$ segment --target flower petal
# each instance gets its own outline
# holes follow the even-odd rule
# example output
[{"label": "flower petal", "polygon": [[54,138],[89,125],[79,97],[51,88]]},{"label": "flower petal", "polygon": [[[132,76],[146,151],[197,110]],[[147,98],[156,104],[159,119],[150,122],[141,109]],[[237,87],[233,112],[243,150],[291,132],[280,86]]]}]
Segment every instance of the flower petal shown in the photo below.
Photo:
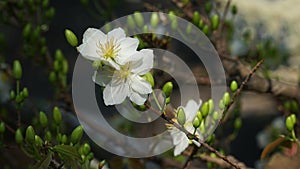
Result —
[{"label": "flower petal", "polygon": [[[138,60],[132,62],[132,72],[137,74],[141,75],[145,74],[151,70],[153,66],[153,50],[148,49],[144,49],[140,51],[139,52],[139,53],[135,55],[141,55],[142,58]],[[135,57],[140,58],[137,56],[132,56]]]},{"label": "flower petal", "polygon": [[113,74],[114,70],[111,67],[105,66],[103,68],[99,69],[98,70],[94,72],[94,74],[92,78],[94,82],[101,86],[105,86],[111,81]]},{"label": "flower petal", "polygon": [[138,75],[131,75],[130,78],[129,84],[132,89],[137,92],[141,94],[148,94],[152,92],[152,89],[151,84]]},{"label": "flower petal", "polygon": [[107,86],[106,86],[103,92],[103,96],[105,105],[110,105],[121,104],[125,99],[128,96],[129,92],[129,88],[128,83],[124,82],[118,82],[118,80],[114,79],[114,76],[112,80]]},{"label": "flower petal", "polygon": [[188,147],[189,143],[189,139],[186,137],[184,137],[184,138],[180,143],[175,146],[174,152],[174,156],[176,156],[180,154]]},{"label": "flower petal", "polygon": [[118,54],[118,57],[115,58],[117,62],[118,63],[122,65],[131,60],[127,60],[133,55],[138,52],[136,51],[139,43],[138,39],[134,38],[127,37],[127,38],[122,39],[120,42],[120,50]]},{"label": "flower petal", "polygon": [[120,28],[116,28],[111,31],[107,33],[108,39],[109,39],[113,38],[115,42],[116,41],[119,41],[124,38],[126,37],[125,31],[121,28],[119,27]]},{"label": "flower petal", "polygon": [[142,94],[140,94],[134,91],[131,91],[130,94],[130,100],[138,105],[140,105],[144,104],[147,99],[148,95]]},{"label": "flower petal", "polygon": [[188,122],[192,122],[197,113],[197,112],[199,109],[202,103],[202,102],[200,99],[198,105],[194,100],[190,100],[186,103],[188,104],[184,107],[184,109],[186,116],[186,121]]},{"label": "flower petal", "polygon": [[88,28],[85,32],[83,36],[83,42],[79,47],[78,45],[77,49],[83,57],[84,57],[89,60],[99,60],[100,58],[98,54],[97,53],[97,43],[100,41],[105,39],[106,37],[106,35],[104,33],[97,29],[93,28]]}]

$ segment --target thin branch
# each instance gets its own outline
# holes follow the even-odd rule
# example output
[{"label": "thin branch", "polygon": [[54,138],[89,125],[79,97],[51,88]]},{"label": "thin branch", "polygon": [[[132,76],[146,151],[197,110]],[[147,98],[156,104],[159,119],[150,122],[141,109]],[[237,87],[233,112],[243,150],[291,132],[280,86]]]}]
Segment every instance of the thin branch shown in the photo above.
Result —
[{"label": "thin branch", "polygon": [[242,83],[238,89],[234,94],[230,102],[226,107],[223,113],[225,116],[223,118],[222,122],[226,121],[228,118],[230,113],[228,113],[228,111],[239,96],[241,92],[247,84],[251,78],[257,70],[262,64],[264,61],[263,59],[261,60],[256,64],[248,75]]}]

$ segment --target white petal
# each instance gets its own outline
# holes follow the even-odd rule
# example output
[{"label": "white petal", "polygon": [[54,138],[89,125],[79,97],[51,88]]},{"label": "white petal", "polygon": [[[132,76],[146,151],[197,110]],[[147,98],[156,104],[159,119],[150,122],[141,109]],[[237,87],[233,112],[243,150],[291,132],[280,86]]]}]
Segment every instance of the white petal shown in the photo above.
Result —
[{"label": "white petal", "polygon": [[115,40],[113,41],[118,41],[126,37],[124,30],[121,28],[116,28],[114,29],[107,34],[108,38],[109,39],[113,38]]},{"label": "white petal", "polygon": [[106,35],[104,33],[97,29],[93,28],[88,28],[85,32],[83,36],[83,44],[77,47],[77,49],[83,57],[84,57],[89,60],[99,60],[100,58],[96,51],[98,50],[97,48],[97,44],[100,40],[104,40],[106,37]]},{"label": "white petal", "polygon": [[103,92],[103,96],[105,105],[110,105],[121,104],[125,99],[128,95],[129,91],[129,88],[128,83],[124,82],[126,83],[117,82],[117,80],[114,80],[114,77],[111,82],[106,86]]},{"label": "white petal", "polygon": [[111,68],[107,66],[104,66],[104,67],[94,72],[93,78],[92,76],[94,82],[101,86],[105,86],[111,81],[113,74],[114,70]]},{"label": "white petal", "polygon": [[130,57],[136,53],[138,52],[136,51],[139,43],[138,39],[134,38],[127,37],[127,38],[122,39],[120,42],[120,50],[118,54],[118,57],[116,57],[116,61],[120,64],[123,65],[128,61],[129,57]]},{"label": "white petal", "polygon": [[189,122],[193,121],[193,120],[196,115],[196,114],[200,107],[202,102],[200,99],[199,104],[197,104],[194,100],[190,100],[186,103],[188,104],[184,107],[184,109],[186,116],[186,121]]},{"label": "white petal", "polygon": [[134,91],[131,91],[130,94],[130,100],[138,105],[140,105],[144,104],[147,99],[148,95],[142,94],[140,94]]},{"label": "white petal", "polygon": [[108,62],[109,65],[118,70],[120,70],[120,66],[115,62],[111,59],[108,59],[104,61]]},{"label": "white petal", "polygon": [[174,156],[176,156],[180,154],[182,153],[180,152],[182,152],[188,147],[189,143],[189,140],[186,136],[179,144],[175,146],[174,152]]},{"label": "white petal", "polygon": [[148,94],[152,92],[152,88],[150,83],[145,80],[141,77],[137,75],[132,75],[130,76],[130,80],[129,84],[132,89],[137,92],[141,94]]},{"label": "white petal", "polygon": [[94,40],[92,41],[97,41],[101,40],[104,41],[106,40],[106,36],[101,30],[94,28],[89,28],[84,32],[83,37],[83,43],[90,42],[88,41]]},{"label": "white petal", "polygon": [[132,72],[137,74],[141,75],[145,74],[151,70],[153,66],[153,50],[148,49],[144,49],[140,51],[139,52],[137,55],[140,55],[142,60],[139,60],[141,59],[132,62]]}]

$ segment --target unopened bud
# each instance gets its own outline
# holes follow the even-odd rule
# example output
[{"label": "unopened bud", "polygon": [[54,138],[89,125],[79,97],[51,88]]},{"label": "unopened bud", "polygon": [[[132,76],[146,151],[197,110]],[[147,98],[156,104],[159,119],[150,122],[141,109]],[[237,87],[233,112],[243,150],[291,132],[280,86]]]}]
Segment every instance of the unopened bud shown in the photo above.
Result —
[{"label": "unopened bud", "polygon": [[141,27],[144,25],[144,19],[142,14],[140,14],[142,13],[137,11],[135,12],[134,12],[133,16],[134,14],[134,18],[138,26]]},{"label": "unopened bud", "polygon": [[154,12],[156,13],[152,13],[150,21],[150,23],[153,28],[157,27],[158,24],[160,19],[159,18],[158,13]]},{"label": "unopened bud", "polygon": [[41,111],[39,114],[39,121],[42,127],[46,127],[48,124],[48,119],[45,113]]},{"label": "unopened bud", "polygon": [[195,11],[193,14],[193,23],[196,25],[198,25],[200,19],[200,15],[198,11]]},{"label": "unopened bud", "polygon": [[238,89],[238,85],[236,81],[234,80],[233,80],[230,85],[230,88],[232,92],[234,92]]},{"label": "unopened bud", "polygon": [[58,107],[54,107],[53,112],[53,119],[54,121],[57,125],[61,123],[62,119],[62,116],[60,111]]},{"label": "unopened bud", "polygon": [[172,82],[168,82],[166,83],[165,83],[162,89],[164,93],[166,96],[167,97],[169,97],[171,95],[173,88],[173,83]]},{"label": "unopened bud", "polygon": [[65,36],[68,42],[71,46],[76,47],[78,44],[78,40],[75,34],[70,30],[69,29],[65,29]]},{"label": "unopened bud", "polygon": [[26,130],[25,139],[28,143],[33,144],[35,141],[35,132],[32,126],[30,126],[32,125],[28,126]]},{"label": "unopened bud", "polygon": [[177,110],[177,120],[179,124],[183,126],[185,124],[186,118],[184,110],[182,107],[179,107]]},{"label": "unopened bud", "polygon": [[219,16],[217,15],[213,15],[211,19],[211,26],[212,30],[214,30],[218,29],[219,23]]},{"label": "unopened bud", "polygon": [[79,126],[77,127],[72,131],[70,141],[71,143],[76,144],[79,142],[82,137],[83,133],[83,130],[82,126]]},{"label": "unopened bud", "polygon": [[20,63],[19,60],[14,60],[13,65],[13,74],[15,79],[19,80],[22,76],[22,68]]}]

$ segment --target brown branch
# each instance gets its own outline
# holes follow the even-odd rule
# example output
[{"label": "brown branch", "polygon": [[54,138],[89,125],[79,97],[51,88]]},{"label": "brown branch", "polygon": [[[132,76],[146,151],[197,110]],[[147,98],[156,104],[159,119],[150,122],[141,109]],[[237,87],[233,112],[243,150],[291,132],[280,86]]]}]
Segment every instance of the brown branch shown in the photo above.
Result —
[{"label": "brown branch", "polygon": [[251,71],[250,74],[249,72],[245,79],[242,83],[238,89],[234,94],[230,102],[226,107],[223,113],[225,115],[222,121],[223,122],[227,120],[230,114],[229,112],[228,114],[228,111],[239,96],[241,92],[254,74],[257,70],[262,64],[264,60],[262,60],[258,62]]},{"label": "brown branch", "polygon": [[[204,154],[202,155],[196,155],[195,157],[205,161],[210,162],[217,164],[220,168],[228,168],[233,167],[224,161],[224,160],[217,157],[212,157],[208,155]],[[248,168],[244,163],[238,162],[239,161],[232,156],[228,156],[227,158],[232,160],[233,161],[234,161],[239,164],[240,168],[243,169],[250,169],[252,168]]]}]

